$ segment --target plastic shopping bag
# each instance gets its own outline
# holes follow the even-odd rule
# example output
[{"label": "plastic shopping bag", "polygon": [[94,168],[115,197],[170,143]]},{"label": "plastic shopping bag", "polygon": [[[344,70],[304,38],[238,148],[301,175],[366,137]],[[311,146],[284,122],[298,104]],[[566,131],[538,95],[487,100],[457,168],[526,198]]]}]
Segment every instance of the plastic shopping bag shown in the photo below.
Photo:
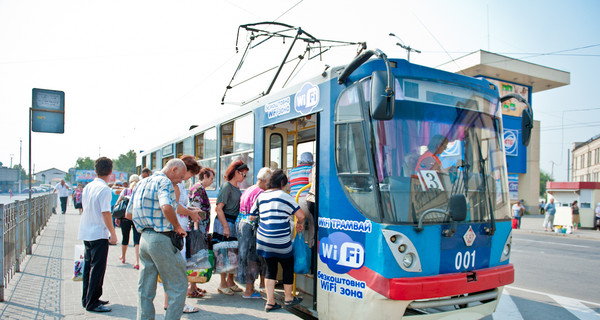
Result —
[{"label": "plastic shopping bag", "polygon": [[237,273],[238,261],[238,241],[227,241],[225,242],[220,242],[214,245],[213,247],[215,263],[215,273]]},{"label": "plastic shopping bag", "polygon": [[201,269],[207,269],[212,268],[214,263],[211,264],[210,260],[213,260],[212,252],[207,249],[202,249],[192,255],[186,262],[186,270]]},{"label": "plastic shopping bag", "polygon": [[74,256],[74,275],[72,279],[75,281],[82,281],[83,279],[84,263],[84,255],[85,249],[84,245],[75,245]]},{"label": "plastic shopping bag", "polygon": [[206,235],[203,231],[199,230],[192,230],[187,232],[186,243],[186,258],[190,259],[189,258],[198,252],[202,250],[207,250],[208,248],[206,239]]},{"label": "plastic shopping bag", "polygon": [[187,269],[188,282],[199,283],[205,283],[210,281],[213,272],[214,264],[214,257],[213,252],[211,249],[208,253],[208,259],[209,267],[200,269]]},{"label": "plastic shopping bag", "polygon": [[294,272],[298,274],[306,274],[310,272],[311,263],[310,259],[310,255],[311,251],[307,244],[305,243],[304,238],[301,232],[297,233],[293,243],[294,267]]}]

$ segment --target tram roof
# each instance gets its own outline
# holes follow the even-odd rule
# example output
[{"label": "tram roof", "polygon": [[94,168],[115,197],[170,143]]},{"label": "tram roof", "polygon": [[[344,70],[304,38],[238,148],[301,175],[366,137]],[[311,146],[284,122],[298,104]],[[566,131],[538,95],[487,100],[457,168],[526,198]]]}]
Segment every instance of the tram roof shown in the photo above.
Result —
[{"label": "tram roof", "polygon": [[570,84],[570,72],[560,70],[493,53],[482,50],[479,50],[444,64],[438,68],[446,71],[463,74],[474,77],[481,76],[507,81],[532,87],[533,92],[538,92],[551,89],[556,88]]}]

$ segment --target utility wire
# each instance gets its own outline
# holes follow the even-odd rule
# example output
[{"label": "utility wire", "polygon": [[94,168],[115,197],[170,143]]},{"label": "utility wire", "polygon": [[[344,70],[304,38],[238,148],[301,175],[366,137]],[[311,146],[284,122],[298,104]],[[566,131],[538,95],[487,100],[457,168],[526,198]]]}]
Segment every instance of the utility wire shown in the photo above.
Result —
[{"label": "utility wire", "polygon": [[272,21],[276,21],[293,9],[305,0],[301,0],[298,2],[283,13],[279,16]]}]

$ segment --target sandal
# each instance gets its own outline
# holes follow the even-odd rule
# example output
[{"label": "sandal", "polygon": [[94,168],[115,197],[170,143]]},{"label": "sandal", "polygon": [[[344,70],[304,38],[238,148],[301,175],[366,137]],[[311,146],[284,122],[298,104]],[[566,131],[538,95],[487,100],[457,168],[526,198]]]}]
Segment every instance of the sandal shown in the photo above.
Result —
[{"label": "sandal", "polygon": [[218,288],[218,292],[221,294],[227,295],[230,296],[234,295],[234,291],[230,288]]},{"label": "sandal", "polygon": [[289,301],[285,301],[285,307],[288,308],[289,308],[296,305],[300,303],[303,299],[302,297],[294,297],[293,300]]},{"label": "sandal", "polygon": [[262,298],[260,293],[255,291],[256,292],[254,292],[249,296],[242,295],[242,298],[247,299],[260,299]]},{"label": "sandal", "polygon": [[196,290],[191,293],[187,293],[187,297],[190,298],[203,298],[204,296],[204,292],[203,294],[202,290]]},{"label": "sandal", "polygon": [[183,309],[183,313],[197,313],[200,309],[196,307],[191,306],[186,304]]},{"label": "sandal", "polygon": [[282,308],[280,307],[282,306],[276,303],[274,304],[266,304],[264,309],[267,313],[274,310]]},{"label": "sandal", "polygon": [[137,270],[139,270],[140,266],[139,268],[139,265],[134,265],[133,268]]},{"label": "sandal", "polygon": [[238,286],[234,284],[233,286],[229,287],[229,289],[230,289],[234,292],[240,292],[245,291],[239,287]]}]

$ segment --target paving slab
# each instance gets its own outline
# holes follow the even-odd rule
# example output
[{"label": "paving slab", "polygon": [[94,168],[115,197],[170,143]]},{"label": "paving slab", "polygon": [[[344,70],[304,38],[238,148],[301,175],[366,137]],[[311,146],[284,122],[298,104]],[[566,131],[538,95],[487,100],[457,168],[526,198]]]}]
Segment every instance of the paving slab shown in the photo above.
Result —
[{"label": "paving slab", "polygon": [[[82,281],[73,281],[75,246],[83,242],[76,239],[81,215],[70,205],[66,214],[54,214],[32,248],[32,255],[27,256],[21,267],[22,272],[15,274],[5,289],[5,301],[0,303],[0,319],[135,319],[137,310],[137,287],[139,271],[133,268],[134,254],[133,244],[128,247],[125,265],[118,258],[121,254],[121,245],[110,246],[102,299],[110,301],[111,313],[97,313],[87,312],[81,305]],[[214,275],[209,283],[198,285],[209,292],[204,298],[196,299],[187,298],[186,303],[199,308],[199,313],[185,314],[182,319],[234,320],[239,319],[300,319],[298,317],[282,309],[268,313],[264,312],[264,299],[243,299],[240,293],[228,297],[218,293],[219,275]],[[154,302],[156,313],[156,319],[164,319],[165,310],[163,310],[164,292],[159,284]],[[120,244],[121,232],[117,227],[117,233]]]}]

